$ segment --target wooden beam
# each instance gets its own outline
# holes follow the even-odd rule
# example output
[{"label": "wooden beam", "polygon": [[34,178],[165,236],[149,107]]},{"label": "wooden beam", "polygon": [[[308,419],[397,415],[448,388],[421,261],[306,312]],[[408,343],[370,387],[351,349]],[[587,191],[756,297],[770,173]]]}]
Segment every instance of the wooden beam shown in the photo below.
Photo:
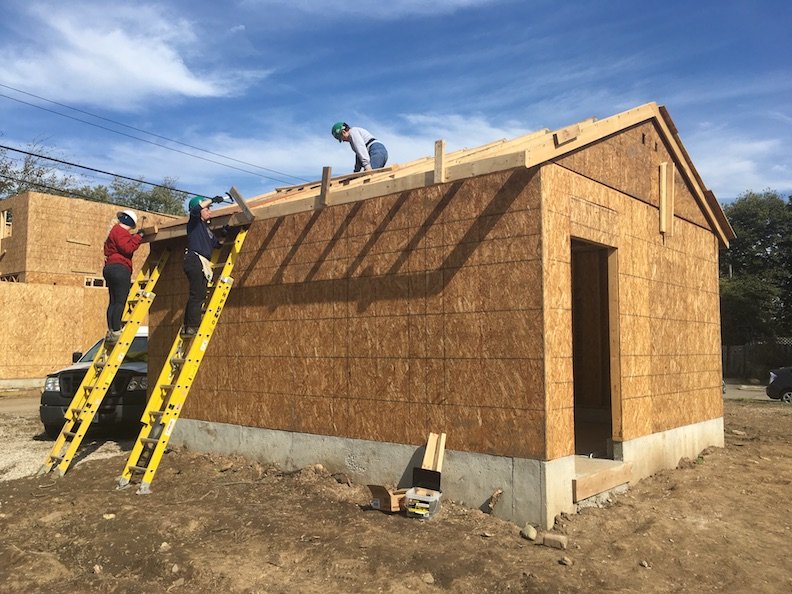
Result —
[{"label": "wooden beam", "polygon": [[[331,181],[335,182],[345,182],[370,175],[375,174],[394,171],[400,167],[397,165],[387,167],[368,171],[363,171],[337,176]],[[296,190],[300,190],[311,187],[319,187],[323,181],[320,180],[317,180],[294,185],[275,188],[275,192],[283,192]]]},{"label": "wooden beam", "polygon": [[574,124],[558,130],[554,134],[554,141],[557,147],[577,138],[580,131],[580,124]]},{"label": "wooden beam", "polygon": [[632,467],[631,463],[623,463],[588,475],[575,477],[572,482],[573,492],[573,502],[577,502],[603,492],[607,491],[625,483],[629,483],[632,479]]},{"label": "wooden beam", "polygon": [[321,185],[320,189],[320,193],[316,204],[316,208],[322,208],[325,206],[330,186],[330,180],[332,176],[332,168],[329,166],[324,166],[323,169]]},{"label": "wooden beam", "polygon": [[421,468],[427,470],[431,470],[439,473],[442,472],[446,439],[446,433],[438,434],[430,431]]},{"label": "wooden beam", "polygon": [[435,141],[434,175],[434,183],[436,184],[446,182],[445,146],[445,142],[443,139]]},{"label": "wooden beam", "polygon": [[247,221],[247,223],[251,223],[256,217],[246,203],[244,199],[238,191],[233,185],[228,193],[234,200],[240,208],[244,214]]}]

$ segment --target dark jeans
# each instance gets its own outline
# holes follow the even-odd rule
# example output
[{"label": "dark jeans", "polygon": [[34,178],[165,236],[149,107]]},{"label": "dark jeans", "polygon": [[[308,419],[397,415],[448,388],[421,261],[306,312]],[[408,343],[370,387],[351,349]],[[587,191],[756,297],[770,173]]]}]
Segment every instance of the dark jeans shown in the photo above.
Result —
[{"label": "dark jeans", "polygon": [[107,322],[109,330],[118,331],[121,329],[121,322],[124,309],[132,284],[130,271],[124,264],[109,264],[104,266],[103,271],[103,276],[106,282],[109,293],[109,304],[107,310]]},{"label": "dark jeans", "polygon": [[189,285],[189,295],[187,304],[185,309],[184,322],[185,327],[197,328],[200,323],[202,315],[202,305],[206,297],[208,282],[204,274],[202,265],[198,255],[192,252],[187,252],[184,258],[183,269],[188,279]]},{"label": "dark jeans", "polygon": [[[383,168],[387,162],[388,156],[387,150],[381,142],[375,141],[368,148],[371,169],[376,169]],[[354,171],[357,172],[362,170],[362,164],[359,157],[356,156],[356,162]]]}]

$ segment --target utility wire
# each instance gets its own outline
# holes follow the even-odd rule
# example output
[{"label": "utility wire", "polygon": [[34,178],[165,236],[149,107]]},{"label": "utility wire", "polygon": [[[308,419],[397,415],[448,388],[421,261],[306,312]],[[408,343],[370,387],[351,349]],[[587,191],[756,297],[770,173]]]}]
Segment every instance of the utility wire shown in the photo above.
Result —
[{"label": "utility wire", "polygon": [[57,188],[38,182],[34,182],[9,176],[0,173],[0,177],[22,184],[41,188],[53,191],[59,194],[65,193],[76,197],[88,200],[95,201],[94,199],[70,190],[61,188]]},{"label": "utility wire", "polygon": [[144,184],[186,194],[190,194],[203,195],[197,193],[159,184],[114,173],[74,163],[48,156],[30,152],[0,144],[0,149],[4,149],[13,151],[31,156],[48,160],[74,167],[135,182]]},{"label": "utility wire", "polygon": [[[65,104],[1,83],[0,87],[6,88],[25,95],[80,113],[102,120],[164,140],[232,161],[274,173],[285,177],[289,177],[301,181],[311,181],[269,168],[261,166],[211,151],[186,143],[154,133],[105,117]],[[57,112],[52,112],[60,115],[64,115]],[[11,98],[5,95],[0,95],[4,97]],[[39,106],[28,104],[38,108]]]},{"label": "utility wire", "polygon": [[[5,94],[0,93],[1,97],[70,119],[83,123],[126,137],[130,138],[168,150],[218,165],[281,183],[289,183],[285,180],[276,178],[211,159],[190,153],[130,134],[123,132],[98,124],[37,105]],[[304,179],[277,172],[275,173],[303,181],[310,181]]]}]

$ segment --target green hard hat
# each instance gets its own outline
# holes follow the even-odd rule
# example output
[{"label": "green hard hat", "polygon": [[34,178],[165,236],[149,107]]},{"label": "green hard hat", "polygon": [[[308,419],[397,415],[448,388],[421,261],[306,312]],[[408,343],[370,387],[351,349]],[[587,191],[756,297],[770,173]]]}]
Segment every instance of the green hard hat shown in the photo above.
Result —
[{"label": "green hard hat", "polygon": [[339,121],[334,124],[331,129],[331,133],[340,143],[342,140],[342,132],[348,125],[344,122]]},{"label": "green hard hat", "polygon": [[207,198],[199,196],[193,196],[195,197],[191,198],[188,204],[188,211],[191,211],[195,206]]}]

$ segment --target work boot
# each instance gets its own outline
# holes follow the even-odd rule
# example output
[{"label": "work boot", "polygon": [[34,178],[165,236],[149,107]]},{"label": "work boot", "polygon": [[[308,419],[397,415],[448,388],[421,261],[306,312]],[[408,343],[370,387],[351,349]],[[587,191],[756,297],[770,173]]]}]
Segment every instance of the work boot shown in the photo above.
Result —
[{"label": "work boot", "polygon": [[187,327],[183,328],[182,333],[181,333],[183,337],[193,337],[197,334],[198,330],[197,328],[193,327]]},{"label": "work boot", "polygon": [[112,330],[109,330],[105,338],[105,342],[109,344],[113,344],[117,343],[119,339],[122,332],[121,330],[116,331]]}]

